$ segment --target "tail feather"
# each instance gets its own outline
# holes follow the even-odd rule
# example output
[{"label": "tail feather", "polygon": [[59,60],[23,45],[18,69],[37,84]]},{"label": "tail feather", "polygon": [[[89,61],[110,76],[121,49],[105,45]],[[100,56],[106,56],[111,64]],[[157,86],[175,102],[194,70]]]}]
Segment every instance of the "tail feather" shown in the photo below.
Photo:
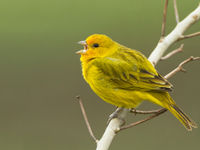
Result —
[{"label": "tail feather", "polygon": [[191,131],[193,126],[193,128],[197,128],[197,124],[184,113],[176,104],[172,104],[170,105],[171,107],[169,109],[170,112],[183,124],[188,131]]},{"label": "tail feather", "polygon": [[188,131],[191,131],[193,127],[194,128],[197,128],[197,124],[180,109],[176,104],[169,94],[169,93],[165,92],[167,93],[152,93],[152,94],[155,99],[151,99],[149,100],[167,109],[181,122]]}]

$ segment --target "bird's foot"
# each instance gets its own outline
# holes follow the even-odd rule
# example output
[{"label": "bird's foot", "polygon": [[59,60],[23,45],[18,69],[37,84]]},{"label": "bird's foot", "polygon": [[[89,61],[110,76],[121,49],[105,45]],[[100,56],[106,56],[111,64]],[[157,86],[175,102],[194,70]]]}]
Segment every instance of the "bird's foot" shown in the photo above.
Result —
[{"label": "bird's foot", "polygon": [[134,108],[132,108],[130,109],[129,110],[130,113],[134,113],[134,115],[138,114],[136,112],[138,111]]},{"label": "bird's foot", "polygon": [[125,124],[125,120],[119,117],[119,113],[121,112],[123,108],[122,107],[118,107],[109,117],[107,123],[108,125],[109,123],[112,119],[117,118],[121,119],[123,122],[123,124]]}]

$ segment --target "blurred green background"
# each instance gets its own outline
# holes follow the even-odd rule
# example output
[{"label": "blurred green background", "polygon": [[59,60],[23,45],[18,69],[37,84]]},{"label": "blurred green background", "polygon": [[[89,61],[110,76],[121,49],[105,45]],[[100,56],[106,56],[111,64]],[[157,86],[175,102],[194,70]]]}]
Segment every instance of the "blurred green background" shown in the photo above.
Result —
[{"label": "blurred green background", "polygon": [[[1,0],[0,5],[0,89],[0,149],[5,150],[82,150],[90,150],[95,149],[95,145],[89,135],[82,117],[78,103],[74,97],[81,94],[92,128],[99,139],[105,129],[108,116],[114,111],[114,107],[104,102],[94,94],[82,78],[79,56],[74,53],[82,47],[76,42],[84,39],[89,35],[95,33],[103,33],[108,35],[117,41],[126,46],[140,50],[148,57],[159,39],[160,33],[164,0],[156,0],[152,1],[142,0],[97,0],[29,0]],[[198,149],[200,146],[200,129],[194,129],[193,132],[187,132],[181,124],[168,112],[163,115],[146,123],[122,132],[115,138],[111,146],[110,150],[147,149],[151,150],[161,148],[162,150],[177,149],[185,150],[192,149]],[[200,125],[199,75],[200,76],[199,62],[192,62],[186,66],[187,74],[179,73],[169,80],[175,87],[173,97],[183,110],[188,114]],[[196,56],[200,55],[200,37],[196,37],[178,43],[170,48],[169,51],[178,47],[181,43],[185,43],[184,52],[177,55],[165,61],[160,62],[157,67],[160,73],[164,75],[174,68],[183,60],[192,55]],[[199,0],[187,1],[189,0],[178,0],[178,7],[181,19],[197,7]],[[172,1],[170,1],[169,5],[167,21],[167,32],[171,31],[175,25]],[[192,33],[200,30],[200,23],[196,23],[187,33]],[[158,107],[146,102],[141,108],[147,110]],[[128,122],[133,122],[143,116],[138,116],[128,115]]]}]

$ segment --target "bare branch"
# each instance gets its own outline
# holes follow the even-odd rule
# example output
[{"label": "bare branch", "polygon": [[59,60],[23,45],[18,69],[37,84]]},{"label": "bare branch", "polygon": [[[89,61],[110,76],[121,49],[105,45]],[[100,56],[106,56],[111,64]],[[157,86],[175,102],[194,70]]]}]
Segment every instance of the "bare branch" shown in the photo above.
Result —
[{"label": "bare branch", "polygon": [[163,109],[164,109],[166,108],[162,108],[160,109],[148,111],[145,111],[141,110],[131,109],[130,112],[136,114],[134,115],[139,114],[155,114],[159,112]]},{"label": "bare branch", "polygon": [[176,0],[173,0],[174,8],[176,21],[178,25],[179,22],[179,16],[177,7],[177,3]]},{"label": "bare branch", "polygon": [[163,19],[161,33],[161,38],[165,36],[166,20],[167,13],[168,1],[168,0],[166,0],[165,3],[163,14]]},{"label": "bare branch", "polygon": [[183,50],[184,44],[180,44],[182,45],[177,49],[174,50],[166,55],[160,58],[162,59],[159,60],[165,60],[171,57],[177,53],[184,51]]},{"label": "bare branch", "polygon": [[200,4],[194,11],[190,13],[187,17],[177,24],[175,28],[171,31],[171,33],[166,36],[159,41],[155,49],[154,49],[149,57],[149,61],[153,63],[151,64],[157,64],[160,59],[166,50],[182,36],[180,35],[183,35],[185,31],[200,19]]},{"label": "bare branch", "polygon": [[81,100],[80,96],[76,96],[76,98],[79,102],[82,113],[87,127],[90,135],[97,144],[98,141],[96,137],[95,137],[93,132],[89,123],[88,118],[86,114],[86,112],[82,102],[82,98]]},{"label": "bare branch", "polygon": [[166,55],[160,58],[162,59],[159,60],[165,60],[171,57],[177,53],[184,51],[183,50],[184,44],[180,44],[182,45],[177,49],[174,50]]},{"label": "bare branch", "polygon": [[117,131],[116,129],[116,133],[125,129],[127,129],[135,126],[145,122],[158,116],[162,114],[168,110],[164,108],[163,108],[161,109],[152,115],[142,120],[132,123],[131,124],[120,127]]},{"label": "bare branch", "polygon": [[183,71],[181,72],[186,72],[186,71],[183,67],[184,65],[192,61],[199,60],[200,60],[200,57],[194,57],[192,56],[190,57],[179,64],[179,66],[165,76],[166,80],[167,79],[173,76],[178,72]]},{"label": "bare branch", "polygon": [[197,32],[192,34],[186,35],[184,35],[179,38],[178,41],[185,39],[191,38],[196,36],[200,36],[200,32]]},{"label": "bare branch", "polygon": [[127,115],[128,111],[128,109],[124,109],[121,111],[122,112],[118,114],[118,118],[115,118],[111,120],[106,129],[103,135],[97,144],[97,146],[96,150],[108,150],[109,146],[111,145],[112,141],[116,135],[116,129],[120,128],[124,123],[125,116]]}]

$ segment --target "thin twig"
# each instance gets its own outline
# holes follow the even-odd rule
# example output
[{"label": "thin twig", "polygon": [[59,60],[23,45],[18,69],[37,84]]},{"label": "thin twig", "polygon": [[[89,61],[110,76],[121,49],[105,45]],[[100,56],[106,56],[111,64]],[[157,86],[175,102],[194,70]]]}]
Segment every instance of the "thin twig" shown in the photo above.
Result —
[{"label": "thin twig", "polygon": [[177,53],[184,51],[183,50],[184,44],[180,44],[182,45],[177,49],[174,50],[166,55],[160,58],[162,59],[159,60],[165,60],[171,57]]},{"label": "thin twig", "polygon": [[141,110],[131,109],[130,112],[136,114],[155,114],[159,112],[163,109],[164,109],[166,108],[162,108],[160,109],[148,111],[145,111]]},{"label": "thin twig", "polygon": [[185,39],[191,38],[196,36],[200,36],[200,32],[197,32],[192,34],[186,35],[184,35],[179,38],[178,41]]},{"label": "thin twig", "polygon": [[81,96],[76,96],[76,98],[79,102],[82,113],[87,127],[90,135],[97,144],[98,141],[96,137],[95,137],[90,125],[89,121],[88,120],[88,116],[87,118],[86,112],[83,105],[82,100],[80,97]]},{"label": "thin twig", "polygon": [[192,61],[199,60],[200,60],[200,57],[194,57],[192,56],[190,57],[179,64],[177,68],[176,68],[172,71],[166,75],[165,76],[166,80],[167,79],[173,76],[178,72],[183,71],[181,72],[186,72],[186,71],[183,67],[184,65]]},{"label": "thin twig", "polygon": [[125,129],[127,129],[140,124],[145,122],[158,116],[162,114],[168,110],[164,108],[161,109],[156,113],[142,120],[132,123],[131,124],[120,127],[116,132],[116,133]]},{"label": "thin twig", "polygon": [[163,14],[163,19],[161,33],[161,38],[165,36],[166,20],[167,13],[168,1],[168,0],[166,0],[165,3]]},{"label": "thin twig", "polygon": [[177,7],[177,3],[176,0],[173,0],[174,8],[176,21],[178,25],[179,22],[179,16]]}]

